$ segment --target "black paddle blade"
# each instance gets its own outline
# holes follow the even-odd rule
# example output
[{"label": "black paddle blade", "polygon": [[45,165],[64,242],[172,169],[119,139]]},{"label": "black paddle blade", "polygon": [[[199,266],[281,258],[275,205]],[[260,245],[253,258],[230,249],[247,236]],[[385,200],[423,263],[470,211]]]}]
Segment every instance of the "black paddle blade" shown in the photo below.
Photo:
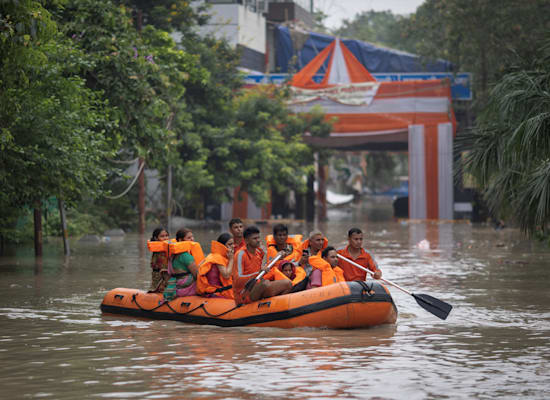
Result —
[{"label": "black paddle blade", "polygon": [[431,296],[424,294],[413,294],[412,295],[415,299],[419,305],[434,315],[438,317],[443,320],[445,320],[452,309],[452,305]]}]

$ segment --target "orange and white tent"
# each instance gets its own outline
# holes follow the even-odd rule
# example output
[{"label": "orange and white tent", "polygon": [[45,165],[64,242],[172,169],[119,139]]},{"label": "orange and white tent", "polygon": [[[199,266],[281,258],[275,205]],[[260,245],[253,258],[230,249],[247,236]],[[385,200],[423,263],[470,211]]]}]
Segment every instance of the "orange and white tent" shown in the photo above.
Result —
[{"label": "orange and white tent", "polygon": [[[408,146],[409,156],[409,214],[410,218],[453,219],[452,145],[455,128],[455,121],[451,101],[450,81],[444,80],[419,80],[388,82],[377,82],[339,39],[335,40],[294,76],[290,83],[293,94],[290,106],[294,112],[305,112],[316,106],[320,106],[326,114],[327,119],[337,118],[330,136],[325,138],[306,136],[305,140],[310,144],[338,149],[353,150],[368,148],[375,149],[390,145]],[[322,82],[316,83],[313,79],[323,65],[327,66]]]}]

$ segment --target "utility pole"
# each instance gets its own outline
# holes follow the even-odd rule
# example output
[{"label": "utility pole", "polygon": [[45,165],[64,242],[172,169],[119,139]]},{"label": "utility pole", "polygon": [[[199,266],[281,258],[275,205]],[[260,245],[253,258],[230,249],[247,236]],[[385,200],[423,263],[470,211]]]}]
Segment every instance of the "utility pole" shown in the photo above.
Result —
[{"label": "utility pole", "polygon": [[314,0],[310,0],[310,13],[313,14],[314,12]]}]

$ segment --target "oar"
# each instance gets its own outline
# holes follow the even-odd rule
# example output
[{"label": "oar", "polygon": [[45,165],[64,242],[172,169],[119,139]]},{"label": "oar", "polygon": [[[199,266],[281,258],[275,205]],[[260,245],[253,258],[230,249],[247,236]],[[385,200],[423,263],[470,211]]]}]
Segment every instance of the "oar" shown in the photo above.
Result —
[{"label": "oar", "polygon": [[283,255],[279,254],[267,265],[266,269],[262,270],[256,277],[251,279],[246,283],[242,292],[240,293],[244,293],[246,291],[250,291],[261,278],[265,275],[282,256]]},{"label": "oar", "polygon": [[[414,297],[417,303],[423,308],[434,315],[444,320],[446,319],[452,308],[452,305],[431,296],[424,294],[417,294],[413,293],[386,279],[379,278],[384,282]],[[343,256],[339,254],[337,256],[341,259],[351,264],[360,269],[365,271],[371,275],[375,274],[370,270]]]}]

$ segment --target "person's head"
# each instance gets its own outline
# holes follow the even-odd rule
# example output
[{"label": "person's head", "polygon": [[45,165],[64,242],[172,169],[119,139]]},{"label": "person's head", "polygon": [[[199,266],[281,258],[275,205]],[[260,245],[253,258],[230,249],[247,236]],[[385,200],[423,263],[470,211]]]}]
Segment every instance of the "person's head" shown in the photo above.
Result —
[{"label": "person's head", "polygon": [[244,230],[243,235],[247,247],[258,248],[260,245],[260,233],[259,229],[255,226],[249,226]]},{"label": "person's head", "polygon": [[238,218],[234,218],[229,221],[229,230],[233,237],[239,239],[243,237],[243,233],[244,227],[242,220]]},{"label": "person's head", "polygon": [[191,230],[186,228],[181,228],[183,229],[178,230],[176,234],[176,240],[179,241],[194,241],[194,237],[192,232]]},{"label": "person's head", "polygon": [[168,240],[169,238],[169,232],[163,227],[157,227],[153,232],[150,241],[161,241]]},{"label": "person's head", "polygon": [[288,238],[288,229],[286,225],[282,224],[276,224],[273,228],[273,236],[275,241],[277,245],[281,245],[285,244]]},{"label": "person's head", "polygon": [[309,251],[309,249],[303,249],[302,252],[301,257],[299,261],[299,264],[302,265],[306,264],[308,262],[310,254]]},{"label": "person's head", "polygon": [[324,237],[321,231],[312,231],[309,236],[309,240],[310,246],[314,254],[315,254],[320,251],[323,247],[324,243]]},{"label": "person's head", "polygon": [[290,279],[292,279],[293,272],[293,268],[294,269],[292,264],[290,261],[286,261],[281,265],[280,269],[282,273]]},{"label": "person's head", "polygon": [[363,240],[363,235],[362,231],[358,228],[351,228],[348,232],[348,238],[349,244],[352,248],[357,249],[358,249],[362,248]]},{"label": "person's head", "polygon": [[225,232],[221,234],[220,235],[217,239],[218,242],[224,245],[228,248],[232,248],[234,245],[234,241],[233,236],[229,233]]},{"label": "person's head", "polygon": [[338,265],[338,261],[337,252],[335,248],[331,246],[327,246],[322,252],[321,254],[322,258],[326,261],[333,267],[337,266]]}]

